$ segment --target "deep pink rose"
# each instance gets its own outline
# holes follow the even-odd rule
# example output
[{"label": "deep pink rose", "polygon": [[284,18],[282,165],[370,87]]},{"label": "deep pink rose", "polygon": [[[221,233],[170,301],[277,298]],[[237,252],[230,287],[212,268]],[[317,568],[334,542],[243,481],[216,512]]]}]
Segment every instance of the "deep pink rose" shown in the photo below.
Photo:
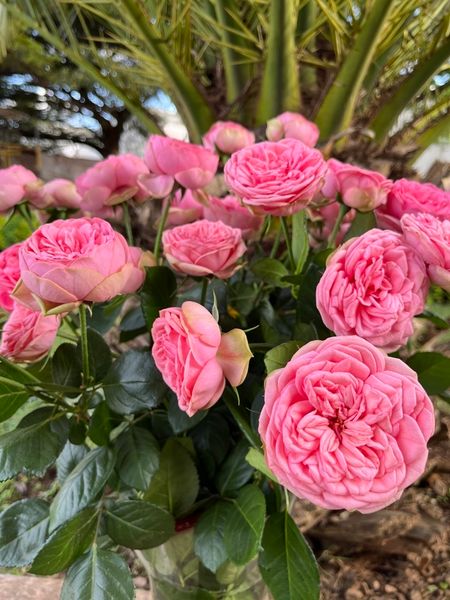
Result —
[{"label": "deep pink rose", "polygon": [[421,183],[405,179],[401,179],[394,182],[391,190],[388,196],[386,204],[376,211],[377,221],[379,225],[385,228],[391,228],[401,232],[400,221],[401,217],[407,213],[417,214],[418,213],[427,213],[442,219],[450,219],[450,193],[439,188],[430,183]]},{"label": "deep pink rose", "polygon": [[55,221],[43,225],[37,230],[22,244],[19,254],[21,273],[21,279],[14,293],[16,299],[34,308],[27,297],[30,293],[48,310],[54,309],[63,312],[78,305],[82,302],[103,302],[111,299],[120,294],[126,294],[136,291],[144,280],[144,271],[141,266],[145,258],[141,250],[129,246],[122,235],[113,230],[110,224],[98,218],[81,218]]},{"label": "deep pink rose", "polygon": [[39,180],[35,183],[27,186],[28,192],[28,199],[32,205],[39,209],[44,209],[48,207],[53,207],[75,209],[80,208],[82,197],[78,192],[75,183],[66,179],[55,179],[44,184]]},{"label": "deep pink rose", "polygon": [[337,190],[341,195],[343,201],[348,207],[357,209],[362,212],[367,212],[373,210],[386,203],[387,196],[392,187],[392,181],[386,178],[378,172],[365,169],[349,164],[345,164],[334,170],[334,175],[336,179]]},{"label": "deep pink rose", "polygon": [[416,373],[399,359],[389,357],[366,341],[356,336],[346,336],[311,342],[302,347],[283,368],[272,372],[267,378],[265,388],[265,400],[259,423],[259,431],[263,441],[267,463],[282,484],[295,494],[327,509],[358,510],[363,513],[370,513],[389,505],[400,497],[404,489],[415,481],[423,473],[428,455],[427,442],[434,431],[434,413],[432,404],[425,391],[418,382]]},{"label": "deep pink rose", "polygon": [[310,121],[301,114],[293,112],[285,112],[268,121],[267,125],[266,134],[267,139],[271,141],[278,141],[284,138],[293,138],[298,140],[310,147],[314,147],[319,139],[320,131],[316,124]]},{"label": "deep pink rose", "polygon": [[261,142],[245,148],[233,154],[226,164],[224,170],[225,180],[229,188],[248,206],[257,214],[268,214],[280,216],[292,214],[302,209],[307,205],[322,186],[327,168],[321,153],[294,139],[285,139],[279,142]]},{"label": "deep pink rose", "polygon": [[222,335],[219,326],[211,314],[202,305],[187,300],[180,308],[174,307],[161,310],[159,316],[154,322],[152,329],[153,344],[152,353],[156,365],[162,374],[164,380],[177,396],[180,409],[184,411],[190,416],[194,415],[197,411],[209,408],[219,400],[225,387],[225,378],[235,387],[242,383],[246,376],[251,355],[245,334],[242,330],[236,329]]},{"label": "deep pink rose", "polygon": [[177,271],[193,276],[202,276],[213,275],[221,279],[229,279],[238,268],[237,262],[246,250],[246,246],[242,239],[242,233],[240,229],[230,227],[219,221],[215,222],[201,220],[194,223],[179,226],[164,232],[163,237],[163,243],[164,253],[170,265]]},{"label": "deep pink rose", "polygon": [[[316,246],[327,240],[330,236],[339,214],[340,204],[335,201],[325,205],[314,207],[308,207],[308,211],[310,220],[309,227],[312,245]],[[349,229],[356,214],[355,210],[351,208],[345,215],[335,240],[337,245],[341,244],[345,235]]]},{"label": "deep pink rose", "polygon": [[406,241],[418,252],[427,265],[429,277],[433,283],[440,286],[450,293],[450,219],[444,219],[442,220],[430,214],[421,213],[415,214],[407,214],[401,218],[401,224]]},{"label": "deep pink rose", "polygon": [[203,143],[204,147],[213,152],[217,150],[225,154],[231,154],[255,142],[255,135],[245,127],[232,121],[217,121],[210,128],[203,138]]},{"label": "deep pink rose", "polygon": [[167,225],[171,227],[174,226],[181,225],[202,219],[204,208],[202,204],[195,199],[194,193],[190,190],[185,190],[184,193],[179,188],[175,193],[170,205],[169,213],[167,221]]},{"label": "deep pink rose", "polygon": [[0,254],[0,307],[8,312],[12,311],[14,304],[11,294],[20,278],[19,251],[21,244],[19,243],[4,249]]},{"label": "deep pink rose", "polygon": [[31,171],[20,165],[14,165],[4,169],[0,169],[0,213],[8,210],[23,200],[27,194],[27,185],[35,182],[39,179]]},{"label": "deep pink rose", "polygon": [[242,234],[244,238],[249,238],[260,229],[263,222],[263,217],[253,214],[247,207],[243,206],[236,196],[228,195],[222,198],[210,196],[208,200],[208,204],[204,207],[204,218],[210,221],[220,221],[231,227],[242,229]]},{"label": "deep pink rose", "polygon": [[144,159],[152,175],[157,176],[167,176],[175,180],[184,187],[190,189],[197,189],[202,188],[212,181],[217,171],[219,157],[214,153],[201,146],[158,135],[151,135],[146,146]]},{"label": "deep pink rose", "polygon": [[4,325],[2,335],[0,347],[0,355],[17,362],[30,362],[37,361],[48,353],[54,343],[60,323],[60,316],[46,316],[38,311],[33,311],[22,305],[16,304],[8,319]]},{"label": "deep pink rose", "polygon": [[318,285],[316,296],[317,305],[325,325],[339,335],[355,334],[390,352],[397,349],[406,342],[413,332],[412,317],[423,310],[428,288],[428,281],[425,264],[420,256],[404,241],[403,236],[394,232],[372,229],[361,236],[347,241],[329,258],[326,269]]}]

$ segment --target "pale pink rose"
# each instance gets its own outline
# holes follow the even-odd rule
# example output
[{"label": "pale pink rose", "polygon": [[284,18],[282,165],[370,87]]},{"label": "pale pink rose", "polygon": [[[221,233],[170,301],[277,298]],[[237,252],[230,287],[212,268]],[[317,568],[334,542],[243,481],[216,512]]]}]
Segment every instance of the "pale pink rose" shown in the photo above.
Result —
[{"label": "pale pink rose", "polygon": [[157,176],[167,176],[175,180],[182,186],[189,189],[197,189],[202,188],[212,181],[217,171],[219,157],[214,153],[201,146],[158,135],[151,135],[146,146],[144,159],[152,175]]},{"label": "pale pink rose", "polygon": [[221,279],[229,279],[239,267],[237,262],[246,250],[246,246],[242,239],[242,233],[240,229],[230,227],[219,221],[215,222],[201,220],[194,223],[179,226],[163,232],[163,247],[166,258],[170,265],[177,271],[193,276],[204,276],[213,275]]},{"label": "pale pink rose", "polygon": [[[308,211],[310,219],[309,228],[313,246],[316,246],[327,240],[330,236],[339,214],[340,206],[338,202],[335,201],[325,205],[314,207],[308,207]],[[341,244],[353,221],[356,215],[356,211],[351,208],[345,215],[335,240],[337,245]]]},{"label": "pale pink rose", "polygon": [[24,200],[27,194],[27,185],[36,182],[38,179],[33,172],[20,165],[15,165],[0,170],[0,213],[8,210],[23,200]]},{"label": "pale pink rose", "polygon": [[319,139],[320,132],[318,126],[299,113],[291,112],[285,112],[268,121],[267,125],[266,134],[267,139],[271,141],[278,141],[284,138],[293,138],[298,140],[310,147],[314,147]]},{"label": "pale pink rose", "polygon": [[188,189],[183,192],[179,189],[175,193],[170,205],[167,223],[169,227],[186,224],[203,218],[204,206],[196,200],[192,191]]},{"label": "pale pink rose", "polygon": [[148,169],[143,160],[132,154],[125,154],[117,156],[113,155],[97,163],[75,179],[78,193],[82,196],[82,210],[93,213],[105,206],[112,206],[133,198],[138,201],[142,201],[154,195],[150,183],[151,179]]},{"label": "pale pink rose", "polygon": [[231,121],[217,121],[210,128],[203,138],[203,143],[204,147],[213,152],[217,150],[225,154],[231,154],[255,142],[255,135],[246,128],[238,123]]},{"label": "pale pink rose", "polygon": [[322,187],[327,168],[326,163],[318,150],[310,148],[298,140],[292,139],[285,139],[278,142],[261,142],[245,148],[233,154],[226,164],[224,171],[226,183],[233,193],[238,197],[257,214],[269,214],[279,216],[290,215],[304,208]]},{"label": "pale pink rose", "polygon": [[4,310],[8,312],[12,311],[14,304],[11,294],[20,278],[19,251],[21,244],[19,243],[11,246],[0,252],[0,307]]},{"label": "pale pink rose", "polygon": [[55,179],[46,183],[39,180],[35,183],[27,186],[29,202],[38,209],[44,209],[50,207],[76,209],[80,208],[82,197],[78,192],[74,182],[64,179]]},{"label": "pale pink rose", "polygon": [[242,234],[244,238],[249,238],[260,229],[263,222],[263,217],[253,214],[247,207],[243,206],[236,196],[228,195],[222,198],[211,196],[208,199],[208,203],[204,208],[204,218],[210,221],[220,221],[231,227],[242,229]]},{"label": "pale pink rose", "polygon": [[0,355],[17,362],[34,362],[45,356],[50,350],[55,340],[60,323],[60,316],[46,316],[38,311],[33,311],[22,305],[16,304],[8,319],[4,325],[2,335],[0,347]]},{"label": "pale pink rose", "polygon": [[156,365],[162,374],[164,381],[177,395],[179,407],[191,417],[198,411],[208,409],[219,400],[224,389],[226,377],[235,388],[242,383],[246,376],[251,355],[245,333],[237,329],[221,336],[220,328],[211,314],[202,305],[187,300],[180,308],[175,307],[162,310],[152,326],[152,335],[153,341],[152,354]]},{"label": "pale pink rose", "polygon": [[324,181],[323,185],[318,195],[319,197],[326,198],[332,200],[336,200],[337,195],[339,191],[338,186],[337,179],[336,175],[339,170],[345,167],[345,163],[342,162],[336,159],[329,159],[327,162],[327,170]]},{"label": "pale pink rose", "polygon": [[365,169],[349,164],[345,164],[333,172],[336,179],[337,189],[341,196],[344,204],[351,208],[355,208],[362,212],[368,212],[385,204],[387,199],[387,195],[392,188],[392,181],[386,178],[378,172]]},{"label": "pale pink rose", "polygon": [[430,214],[422,213],[415,214],[406,214],[401,219],[401,224],[406,241],[418,252],[427,265],[429,276],[432,282],[450,292],[450,219],[444,219],[442,220]]},{"label": "pale pink rose", "polygon": [[145,257],[140,249],[128,246],[126,240],[105,221],[97,218],[81,218],[77,219],[58,220],[43,225],[30,236],[21,246],[19,254],[21,279],[13,295],[18,300],[34,308],[29,298],[30,293],[37,299],[45,310],[57,310],[61,312],[77,306],[82,302],[103,302],[111,299],[120,294],[132,293],[140,287],[144,278],[143,262]]},{"label": "pale pink rose", "polygon": [[338,335],[355,334],[390,352],[397,349],[406,342],[413,332],[412,316],[422,312],[428,289],[428,281],[425,264],[422,259],[404,240],[403,236],[394,232],[372,229],[361,236],[347,241],[329,258],[326,269],[317,287],[316,297],[317,305],[325,325]]},{"label": "pale pink rose", "polygon": [[384,228],[390,228],[401,232],[400,221],[401,217],[407,213],[415,214],[420,213],[427,213],[441,219],[450,219],[450,192],[442,190],[430,183],[421,183],[405,179],[401,179],[394,182],[385,205],[376,210],[376,214],[378,225]]},{"label": "pale pink rose", "polygon": [[434,415],[433,406],[425,391],[418,382],[416,373],[399,359],[389,357],[368,342],[356,336],[345,336],[310,342],[301,348],[284,367],[271,373],[266,380],[264,404],[259,423],[259,431],[264,444],[266,461],[280,483],[294,493],[324,508],[354,510],[366,513],[377,511],[400,498],[403,490],[417,480],[424,470],[428,454],[427,443],[434,431]]}]

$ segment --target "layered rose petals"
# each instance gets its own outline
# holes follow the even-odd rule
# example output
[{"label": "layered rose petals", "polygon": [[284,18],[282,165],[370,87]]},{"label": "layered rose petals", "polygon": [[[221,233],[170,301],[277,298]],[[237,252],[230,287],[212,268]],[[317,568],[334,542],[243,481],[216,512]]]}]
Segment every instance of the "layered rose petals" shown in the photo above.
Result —
[{"label": "layered rose petals", "polygon": [[220,221],[231,227],[242,229],[242,237],[249,238],[259,230],[263,222],[263,217],[258,215],[254,215],[247,207],[243,206],[235,196],[228,195],[222,198],[210,196],[203,210],[204,218],[210,221]]},{"label": "layered rose petals", "polygon": [[255,135],[245,127],[232,121],[217,121],[210,128],[203,138],[203,145],[209,150],[214,152],[217,151],[227,154],[231,154],[255,142]]},{"label": "layered rose petals", "polygon": [[310,121],[301,114],[293,112],[285,112],[268,121],[266,131],[267,139],[271,141],[278,141],[284,138],[293,138],[298,140],[310,147],[314,147],[319,139],[320,131],[316,124]]},{"label": "layered rose petals", "polygon": [[11,294],[20,278],[19,251],[22,244],[15,244],[0,252],[0,307],[9,313],[13,308],[14,302]]},{"label": "layered rose petals", "polygon": [[20,165],[13,165],[4,169],[0,169],[0,213],[7,211],[27,197],[27,186],[39,180],[33,172]]}]

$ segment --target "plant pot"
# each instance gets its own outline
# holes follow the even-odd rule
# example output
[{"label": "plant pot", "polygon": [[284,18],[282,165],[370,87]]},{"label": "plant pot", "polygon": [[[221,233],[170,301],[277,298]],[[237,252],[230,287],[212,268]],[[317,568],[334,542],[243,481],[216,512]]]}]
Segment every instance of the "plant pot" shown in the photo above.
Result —
[{"label": "plant pot", "polygon": [[138,552],[139,557],[146,569],[150,580],[152,600],[268,600],[269,596],[259,571],[256,558],[245,566],[239,566],[227,561],[214,573],[208,570],[194,553],[193,540],[193,527],[175,534],[170,540],[158,547]]}]

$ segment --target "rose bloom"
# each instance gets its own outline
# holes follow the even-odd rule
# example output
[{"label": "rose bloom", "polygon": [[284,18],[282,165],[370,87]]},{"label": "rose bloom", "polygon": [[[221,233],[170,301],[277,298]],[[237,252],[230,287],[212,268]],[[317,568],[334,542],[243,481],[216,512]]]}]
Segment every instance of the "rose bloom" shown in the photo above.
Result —
[{"label": "rose bloom", "polygon": [[339,170],[345,167],[345,163],[333,158],[327,161],[327,170],[323,184],[323,185],[318,194],[318,198],[324,198],[335,201],[339,191],[338,186],[337,179],[336,175]]},{"label": "rose bloom", "polygon": [[203,143],[204,147],[213,152],[217,150],[225,154],[231,154],[255,142],[255,135],[246,128],[238,123],[230,121],[217,121],[210,128],[203,138]]},{"label": "rose bloom", "polygon": [[326,269],[318,285],[316,293],[317,306],[326,326],[339,335],[355,334],[390,352],[397,349],[406,342],[413,332],[412,317],[423,310],[428,288],[428,281],[425,265],[421,257],[404,241],[403,236],[394,232],[372,229],[361,236],[347,241],[329,258]]},{"label": "rose bloom", "polygon": [[299,113],[291,112],[285,112],[268,121],[267,125],[266,134],[267,139],[271,141],[278,141],[284,138],[293,138],[298,140],[310,147],[314,147],[319,139],[320,132],[318,126]]},{"label": "rose bloom", "polygon": [[20,165],[14,165],[4,169],[0,169],[0,212],[5,212],[23,200],[27,194],[27,185],[39,180],[33,172]]},{"label": "rose bloom", "polygon": [[31,362],[39,360],[49,352],[55,340],[60,323],[60,316],[45,316],[41,312],[31,310],[24,306],[16,304],[8,319],[4,325],[2,335],[0,347],[0,355],[17,362]]},{"label": "rose bloom", "polygon": [[109,223],[97,218],[81,218],[77,219],[58,220],[43,225],[30,236],[21,246],[19,254],[21,280],[13,294],[15,298],[34,308],[30,295],[38,299],[44,309],[50,310],[60,306],[59,311],[63,312],[78,305],[82,302],[103,302],[111,299],[118,295],[134,292],[141,286],[145,275],[142,266],[145,259],[141,249],[129,247],[125,239],[111,227]]},{"label": "rose bloom", "polygon": [[351,208],[355,208],[362,212],[368,212],[386,203],[387,196],[392,187],[392,181],[388,179],[378,172],[365,169],[349,164],[346,164],[334,170],[338,192],[340,193],[344,204]]},{"label": "rose bloom", "polygon": [[416,214],[407,214],[402,217],[401,224],[406,241],[419,253],[428,267],[428,273],[432,282],[450,292],[450,219],[445,219],[441,220],[429,214],[421,213]]},{"label": "rose bloom", "polygon": [[370,513],[389,505],[400,497],[404,489],[415,481],[423,473],[427,458],[427,442],[434,431],[434,415],[432,403],[424,390],[418,382],[416,373],[399,359],[389,357],[368,342],[356,336],[345,336],[310,342],[301,348],[284,367],[273,372],[268,376],[265,386],[265,400],[259,423],[259,431],[263,441],[267,463],[282,484],[295,494],[327,509],[358,510],[363,513]]},{"label": "rose bloom", "polygon": [[[314,207],[308,207],[309,221],[309,228],[312,246],[316,247],[329,238],[339,214],[340,204],[335,201],[325,205]],[[356,211],[351,208],[345,215],[336,238],[336,245],[341,244],[345,235],[349,229],[353,220],[356,215]]]},{"label": "rose bloom", "polygon": [[401,232],[400,221],[401,217],[406,213],[427,213],[442,219],[450,219],[450,192],[444,191],[430,183],[421,183],[405,179],[401,179],[394,182],[385,205],[376,210],[377,223],[384,228],[390,228]]},{"label": "rose bloom", "polygon": [[229,279],[238,268],[237,262],[246,250],[246,246],[242,239],[242,233],[240,229],[230,227],[219,221],[215,222],[201,220],[194,223],[179,226],[163,232],[163,245],[164,253],[171,267],[180,272],[193,276],[204,276],[213,275],[221,279]]},{"label": "rose bloom", "polygon": [[4,249],[0,254],[0,307],[8,312],[12,311],[14,304],[11,294],[20,278],[19,251],[21,244],[19,243]]},{"label": "rose bloom", "polygon": [[164,381],[177,395],[179,407],[191,417],[198,411],[209,408],[219,400],[225,387],[225,378],[235,387],[241,384],[246,376],[251,355],[245,334],[242,330],[235,329],[222,336],[219,327],[212,315],[200,304],[186,300],[180,308],[174,307],[161,310],[152,327],[152,335],[153,341],[152,354],[156,365],[162,374]]},{"label": "rose bloom", "polygon": [[203,218],[204,206],[196,200],[192,190],[185,190],[184,193],[178,189],[175,193],[170,205],[167,223],[169,227],[186,224]]},{"label": "rose bloom", "polygon": [[55,179],[46,183],[39,180],[35,183],[27,186],[29,193],[29,200],[32,205],[39,209],[44,209],[49,207],[53,207],[75,209],[79,209],[82,198],[78,191],[74,182],[64,179]]},{"label": "rose bloom", "polygon": [[189,189],[197,189],[202,188],[212,181],[217,171],[219,157],[214,153],[201,146],[158,135],[151,135],[146,146],[144,159],[152,175],[157,176],[168,176],[173,184],[173,179],[182,186]]},{"label": "rose bloom", "polygon": [[247,207],[243,206],[235,196],[230,195],[220,198],[213,196],[209,196],[208,203],[204,208],[204,218],[210,221],[220,221],[231,227],[242,229],[242,234],[244,238],[249,238],[260,229],[263,222],[263,217],[253,214]]},{"label": "rose bloom", "polygon": [[285,139],[279,142],[261,142],[245,148],[233,154],[226,164],[224,171],[226,184],[239,198],[257,214],[269,214],[279,216],[290,215],[304,208],[321,188],[327,168],[321,153],[294,139]]}]

